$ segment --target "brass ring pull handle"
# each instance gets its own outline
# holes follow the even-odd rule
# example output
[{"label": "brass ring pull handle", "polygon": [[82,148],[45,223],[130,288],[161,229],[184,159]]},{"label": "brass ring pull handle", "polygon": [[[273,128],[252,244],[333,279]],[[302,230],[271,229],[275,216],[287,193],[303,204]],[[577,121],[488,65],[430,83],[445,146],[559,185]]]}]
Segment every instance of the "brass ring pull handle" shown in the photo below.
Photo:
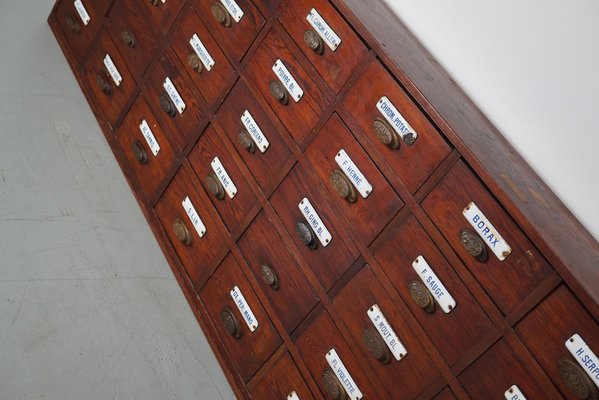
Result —
[{"label": "brass ring pull handle", "polygon": [[198,55],[194,52],[195,53],[190,53],[187,58],[187,62],[190,67],[196,72],[201,74],[203,70],[203,65]]},{"label": "brass ring pull handle", "polygon": [[289,101],[289,99],[287,91],[281,83],[277,81],[271,81],[269,87],[270,92],[273,97],[280,103],[283,105],[288,105]]},{"label": "brass ring pull handle", "polygon": [[71,32],[75,34],[79,34],[81,31],[81,25],[76,21],[74,17],[70,15],[66,17],[66,21],[65,21],[68,28]]},{"label": "brass ring pull handle", "polygon": [[350,203],[356,203],[357,199],[356,191],[353,185],[342,171],[336,169],[331,172],[330,178],[330,182],[337,194],[342,198],[346,200]]},{"label": "brass ring pull handle", "polygon": [[328,367],[324,371],[322,377],[322,384],[326,393],[334,400],[346,400],[347,396],[344,388],[333,371]]},{"label": "brass ring pull handle", "polygon": [[99,87],[105,95],[110,96],[112,95],[112,89],[108,81],[108,78],[104,72],[98,72],[96,75],[96,82]]},{"label": "brass ring pull handle", "polygon": [[378,117],[374,119],[372,126],[375,133],[380,142],[391,149],[398,149],[400,146],[400,137],[395,131],[387,122],[382,119]]},{"label": "brass ring pull handle", "polygon": [[559,370],[560,376],[566,385],[576,397],[582,400],[597,400],[599,397],[598,390],[590,378],[582,368],[574,361],[565,357],[560,359],[559,364]]},{"label": "brass ring pull handle", "polygon": [[434,299],[432,295],[426,287],[419,281],[413,281],[409,283],[409,288],[410,294],[415,303],[421,308],[430,314],[434,313],[436,306]]},{"label": "brass ring pull handle", "polygon": [[136,44],[136,40],[134,34],[129,31],[126,30],[121,32],[121,40],[127,45],[132,48],[135,48]]},{"label": "brass ring pull handle", "polygon": [[216,21],[221,25],[225,27],[231,27],[232,23],[230,14],[222,4],[218,3],[214,3],[211,7],[211,12]]},{"label": "brass ring pull handle", "polygon": [[254,141],[251,136],[247,131],[241,131],[238,135],[238,143],[251,154],[254,154],[256,150],[256,146]]},{"label": "brass ring pull handle", "polygon": [[192,242],[192,237],[191,233],[185,224],[181,219],[177,218],[173,222],[172,227],[176,237],[182,243],[187,247],[191,246]]},{"label": "brass ring pull handle", "polygon": [[274,290],[277,291],[279,288],[279,282],[278,277],[276,273],[271,266],[270,266],[266,264],[261,264],[260,269],[263,281]]},{"label": "brass ring pull handle", "polygon": [[369,327],[363,330],[363,340],[367,350],[373,357],[383,364],[388,364],[391,360],[391,354],[389,349],[379,333],[374,329]]},{"label": "brass ring pull handle", "polygon": [[318,55],[322,55],[324,52],[324,42],[322,38],[318,34],[318,33],[313,30],[307,30],[304,34],[304,42],[312,51]]},{"label": "brass ring pull handle", "polygon": [[211,172],[206,176],[205,181],[207,187],[209,191],[213,196],[219,200],[223,200],[225,196],[225,190],[222,184],[218,178],[215,173]]},{"label": "brass ring pull handle", "polygon": [[303,221],[297,221],[295,227],[296,232],[303,244],[313,250],[317,249],[317,241],[316,236],[311,227]]},{"label": "brass ring pull handle", "polygon": [[487,249],[481,238],[474,232],[468,229],[462,229],[459,234],[460,238],[460,242],[464,248],[470,255],[476,259],[481,262],[485,262],[488,258],[488,254]]},{"label": "brass ring pull handle", "polygon": [[147,164],[149,159],[147,153],[145,149],[139,140],[135,140],[132,145],[132,151],[135,158],[140,164]]},{"label": "brass ring pull handle", "polygon": [[156,7],[157,5],[158,7],[159,1],[159,0],[149,0],[152,5]]},{"label": "brass ring pull handle", "polygon": [[177,113],[177,111],[176,107],[170,98],[167,93],[164,92],[160,94],[159,99],[160,104],[161,108],[165,113],[171,117],[175,117]]},{"label": "brass ring pull handle", "polygon": [[232,310],[226,305],[221,312],[220,318],[226,331],[232,336],[236,339],[241,338],[241,327],[237,318],[234,314]]}]

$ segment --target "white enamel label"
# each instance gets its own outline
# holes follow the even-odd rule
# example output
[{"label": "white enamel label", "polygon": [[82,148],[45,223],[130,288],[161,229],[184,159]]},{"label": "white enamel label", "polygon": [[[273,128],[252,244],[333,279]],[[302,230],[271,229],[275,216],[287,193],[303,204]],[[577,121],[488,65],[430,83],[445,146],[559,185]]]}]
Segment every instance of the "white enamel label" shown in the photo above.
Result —
[{"label": "white enamel label", "polygon": [[245,110],[241,117],[241,120],[247,131],[260,151],[260,152],[264,153],[269,147],[269,143],[267,139],[254,119],[248,110]]},{"label": "white enamel label", "polygon": [[186,107],[186,105],[172,82],[168,76],[163,83],[164,90],[166,90],[171,100],[174,104],[178,110],[179,114],[182,114]]},{"label": "white enamel label", "polygon": [[190,44],[197,55],[208,72],[211,70],[215,64],[215,62],[202,42],[199,38],[197,34],[194,34],[190,40]]},{"label": "white enamel label", "polygon": [[370,184],[362,173],[351,159],[344,149],[341,149],[336,156],[335,160],[340,168],[356,188],[364,199],[369,196],[373,189],[372,185]]},{"label": "white enamel label", "polygon": [[163,2],[161,3],[166,3],[167,0],[160,0]]},{"label": "white enamel label", "polygon": [[384,340],[396,360],[401,361],[407,354],[407,350],[387,320],[377,304],[374,304],[367,312],[368,316],[379,333]]},{"label": "white enamel label", "polygon": [[182,205],[186,212],[190,221],[196,230],[201,239],[206,233],[206,228],[204,224],[192,203],[189,197],[184,197],[186,198],[182,201]]},{"label": "white enamel label", "polygon": [[314,7],[310,12],[306,18],[311,25],[314,29],[324,41],[331,50],[334,51],[338,48],[341,43],[341,39],[320,15]]},{"label": "white enamel label", "polygon": [[87,26],[91,19],[91,18],[88,13],[81,0],[74,0],[74,5],[83,23]]},{"label": "white enamel label", "polygon": [[117,87],[120,86],[120,85],[122,81],[122,77],[110,56],[107,53],[103,61],[105,66]]},{"label": "white enamel label", "polygon": [[229,198],[233,199],[237,193],[237,189],[218,157],[215,157],[211,163],[212,168],[214,172],[223,186],[229,197]]},{"label": "white enamel label", "polygon": [[412,264],[413,268],[418,274],[425,285],[434,298],[446,314],[450,313],[456,306],[456,302],[443,285],[423,256],[418,256],[416,260]]},{"label": "white enamel label", "polygon": [[514,385],[508,389],[504,394],[506,400],[526,400],[526,398],[520,390],[517,385]]},{"label": "white enamel label", "polygon": [[152,152],[154,156],[157,156],[160,150],[160,147],[149,125],[145,119],[140,124],[139,128],[141,132]]},{"label": "white enamel label", "polygon": [[236,23],[239,23],[244,14],[243,10],[242,10],[234,0],[220,0],[224,7],[225,7]]},{"label": "white enamel label", "polygon": [[239,288],[236,286],[231,290],[230,294],[241,314],[251,332],[254,332],[258,328],[259,324],[257,320]]},{"label": "white enamel label", "polygon": [[291,392],[287,397],[287,400],[300,400],[300,399],[296,392],[295,391]]},{"label": "white enamel label", "polygon": [[299,102],[302,97],[304,93],[302,89],[290,73],[286,67],[280,59],[275,62],[272,69],[278,78],[285,87],[291,97],[295,102]]},{"label": "white enamel label", "polygon": [[347,394],[351,400],[359,400],[363,398],[363,394],[359,389],[351,376],[338,355],[335,349],[331,349],[326,355],[326,359],[329,365],[333,371],[344,388]]},{"label": "white enamel label", "polygon": [[575,359],[593,381],[596,386],[599,387],[599,359],[595,354],[588,346],[579,334],[574,334],[571,338],[566,341],[565,345]]},{"label": "white enamel label", "polygon": [[377,103],[377,107],[379,111],[398,134],[404,139],[408,136],[412,136],[415,140],[418,136],[417,132],[412,128],[408,122],[387,97],[383,96]]},{"label": "white enamel label", "polygon": [[298,206],[303,215],[306,220],[310,225],[312,229],[317,236],[319,240],[323,247],[329,245],[332,240],[332,236],[311,204],[307,198],[304,198],[299,204]]},{"label": "white enamel label", "polygon": [[474,202],[472,202],[463,209],[463,214],[470,224],[475,230],[500,261],[503,261],[511,254],[512,250],[508,243],[501,236],[491,223],[484,215]]}]

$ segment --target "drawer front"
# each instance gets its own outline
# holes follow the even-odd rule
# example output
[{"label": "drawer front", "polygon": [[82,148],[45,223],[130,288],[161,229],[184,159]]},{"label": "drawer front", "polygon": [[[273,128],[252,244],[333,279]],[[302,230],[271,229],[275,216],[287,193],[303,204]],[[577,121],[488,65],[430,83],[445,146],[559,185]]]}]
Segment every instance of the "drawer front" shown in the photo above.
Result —
[{"label": "drawer front", "polygon": [[[561,286],[538,306],[516,326],[516,332],[531,351],[545,372],[549,375],[564,397],[568,399],[578,399],[574,392],[579,389],[583,393],[593,393],[597,396],[599,389],[589,382],[581,366],[576,362],[576,358],[570,353],[565,344],[573,335],[578,334],[596,356],[599,356],[599,325],[589,315],[566,287]],[[594,371],[594,375],[599,379],[599,365],[592,366],[596,363],[585,351],[580,357],[586,363],[584,369],[590,372]],[[559,369],[563,369],[563,374],[567,379],[563,379]]]},{"label": "drawer front", "polygon": [[172,33],[171,44],[181,63],[210,107],[221,100],[229,90],[236,78],[236,74],[214,39],[204,25],[192,6],[186,6]]},{"label": "drawer front", "polygon": [[153,30],[163,36],[169,31],[173,23],[177,17],[185,1],[185,0],[150,0],[142,2],[145,6],[146,11],[153,29]]},{"label": "drawer front", "polygon": [[[344,272],[348,270],[358,256],[358,252],[356,248],[344,232],[339,230],[333,225],[337,212],[332,206],[330,198],[312,171],[303,166],[297,165],[289,174],[277,189],[271,199],[271,204],[281,219],[286,229],[300,250],[302,255],[322,284],[326,291],[330,290]],[[313,215],[314,211],[323,223],[318,222],[318,226],[328,230],[332,238],[327,246],[323,245],[313,227],[300,210],[299,205],[306,197],[314,209],[309,215]],[[307,206],[305,202],[303,207]]]},{"label": "drawer front", "polygon": [[239,154],[264,192],[271,190],[280,182],[285,164],[291,156],[291,152],[280,135],[243,82],[239,80],[219,110],[217,118],[225,133],[236,148]]},{"label": "drawer front", "polygon": [[[323,93],[314,82],[308,73],[300,65],[297,59],[275,31],[271,30],[254,54],[246,68],[246,72],[250,79],[258,88],[279,118],[287,128],[297,143],[303,143],[307,135],[315,126],[319,118],[323,113],[328,102]],[[303,96],[296,102],[297,98],[292,96],[287,90],[273,69],[277,60],[281,60],[288,72],[291,77],[303,92]],[[276,70],[280,71],[278,64]]]},{"label": "drawer front", "polygon": [[399,210],[404,204],[351,133],[335,113],[306,151],[306,157],[329,191],[331,197],[348,220],[350,225],[346,229],[351,230],[354,238],[367,246]]},{"label": "drawer front", "polygon": [[[96,103],[106,119],[114,129],[117,121],[121,115],[127,108],[127,106],[137,89],[136,84],[123,59],[105,30],[100,34],[97,46],[92,52],[88,58],[84,68],[88,85]],[[112,75],[107,65],[111,65],[110,61],[106,64],[108,59],[111,60],[116,75]]]},{"label": "drawer front", "polygon": [[[355,118],[359,126],[392,168],[406,187],[412,193],[416,192],[423,183],[450,152],[450,148],[434,127],[399,85],[377,60],[373,60],[369,66],[352,88],[344,99],[343,104],[346,111]],[[408,139],[402,140],[395,129],[387,121],[377,106],[382,97],[386,97],[417,134],[416,140],[410,145]],[[398,130],[407,126],[402,122],[397,122]],[[394,121],[400,117],[396,114]],[[388,105],[384,109],[389,110]]]},{"label": "drawer front", "polygon": [[194,147],[188,158],[201,183],[228,229],[232,232],[240,228],[240,224],[248,215],[258,202],[254,193],[227,149],[220,139],[214,125],[210,125]]},{"label": "drawer front", "polygon": [[[379,244],[374,252],[375,257],[410,309],[442,355],[450,366],[455,363],[493,329],[492,323],[457,274],[414,217],[410,217],[398,227],[389,238]],[[416,259],[429,265],[425,273],[426,279],[422,279],[413,266]],[[447,314],[441,306],[441,301],[449,311],[447,304],[451,305],[451,297],[456,304]],[[418,264],[416,268],[424,268]],[[431,275],[430,270],[436,277]]]},{"label": "drawer front", "polygon": [[278,234],[273,222],[262,211],[254,221],[238,242],[239,247],[254,274],[288,332],[293,331],[309,312],[318,303],[318,298],[309,284],[297,263],[282,244],[282,240]]},{"label": "drawer front", "polygon": [[279,20],[302,51],[329,86],[335,93],[339,92],[368,52],[366,47],[327,0],[283,0],[280,9]]},{"label": "drawer front", "polygon": [[108,30],[112,38],[133,74],[137,77],[141,77],[147,68],[151,60],[155,56],[159,46],[159,41],[157,36],[148,21],[144,16],[145,14],[138,1],[132,0],[119,0],[114,3],[110,10],[108,17]]},{"label": "drawer front", "polygon": [[452,392],[449,388],[446,388],[440,393],[436,396],[435,395],[434,400],[456,400],[456,398]]},{"label": "drawer front", "polygon": [[[504,314],[507,314],[541,283],[552,274],[552,270],[543,257],[469,170],[463,162],[459,161],[448,173],[442,181],[427,197],[422,203],[423,207],[473,274],[479,281]],[[502,262],[486,244],[497,247],[501,245],[496,236],[486,227],[481,225],[485,239],[478,235],[468,220],[475,218],[478,224],[484,224],[480,218],[472,217],[466,218],[463,214],[463,209],[473,201],[490,223],[511,247],[511,254]],[[485,252],[478,257],[471,255],[480,253],[480,249]],[[470,249],[471,253],[466,248]]]},{"label": "drawer front", "polygon": [[[415,334],[413,334],[406,321],[398,312],[398,307],[386,294],[370,268],[367,264],[339,294],[333,301],[334,305],[343,321],[350,331],[351,337],[348,342],[352,348],[369,365],[362,367],[372,379],[380,379],[383,387],[392,399],[401,396],[407,398],[415,398],[427,388],[431,383],[440,378],[440,374]],[[400,349],[400,345],[395,342],[396,354],[392,353],[387,343],[377,329],[368,313],[376,304],[387,322],[407,351],[407,355]],[[398,362],[396,355],[401,358]],[[389,334],[385,328],[385,334]]]},{"label": "drawer front", "polygon": [[[203,302],[220,338],[223,342],[228,353],[243,380],[247,382],[281,344],[281,340],[269,318],[245,277],[237,261],[232,254],[229,254],[200,292],[200,297]],[[244,315],[240,312],[239,304],[243,304]],[[244,318],[248,313],[252,315],[251,319]],[[252,331],[247,323],[253,326]]]},{"label": "drawer front", "polygon": [[[181,73],[181,67],[165,52],[150,66],[144,78],[146,99],[159,119],[165,131],[169,133],[169,139],[176,150],[183,150],[194,135],[201,131],[206,118],[206,107],[205,102],[197,92],[188,77]],[[164,86],[167,77],[171,81],[185,105],[183,112],[179,112]]]},{"label": "drawer front", "polygon": [[285,353],[269,370],[266,374],[262,377],[251,387],[250,392],[252,398],[257,400],[272,399],[279,399],[284,400],[289,398],[294,392],[298,399],[305,400],[314,399],[291,357],[289,353]]},{"label": "drawer front", "polygon": [[152,198],[163,184],[176,164],[175,154],[168,141],[165,134],[161,128],[142,95],[139,95],[126,116],[117,132],[117,139],[135,175],[139,185],[148,200]]},{"label": "drawer front", "polygon": [[[183,166],[175,176],[155,207],[155,211],[159,218],[163,228],[195,286],[199,288],[226,254],[226,231],[215,212],[211,207],[209,199],[204,192],[198,189],[198,185],[193,174],[187,167]],[[194,215],[200,220],[201,224],[194,224],[191,219]],[[189,203],[182,204],[187,198],[195,211],[190,211]],[[200,237],[202,223],[205,227],[205,234]]]},{"label": "drawer front", "polygon": [[236,19],[240,14],[232,15],[222,2],[218,0],[207,1],[203,0],[193,0],[192,4],[204,21],[207,27],[213,34],[220,47],[233,61],[240,62],[264,25],[266,21],[254,4],[249,0],[234,0],[237,6],[243,13],[238,22]]},{"label": "drawer front", "polygon": [[345,399],[349,397],[335,396],[336,393],[347,393],[334,373],[326,357],[331,350],[335,351],[349,375],[365,399],[385,399],[389,397],[381,391],[381,385],[377,385],[377,379],[370,379],[366,374],[366,368],[357,360],[349,346],[343,338],[328,313],[324,312],[301,334],[296,343],[297,347],[313,378],[316,382],[325,398],[330,399],[338,398]]}]

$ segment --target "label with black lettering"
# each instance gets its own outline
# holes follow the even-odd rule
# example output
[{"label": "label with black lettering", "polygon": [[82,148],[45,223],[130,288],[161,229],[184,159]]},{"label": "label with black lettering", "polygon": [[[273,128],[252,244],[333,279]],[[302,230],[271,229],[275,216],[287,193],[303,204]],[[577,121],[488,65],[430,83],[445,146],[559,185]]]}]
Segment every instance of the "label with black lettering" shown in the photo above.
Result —
[{"label": "label with black lettering", "polygon": [[358,168],[343,148],[337,154],[335,158],[336,162],[343,172],[356,188],[360,194],[363,198],[367,198],[372,192],[373,188],[364,175]]},{"label": "label with black lettering", "polygon": [[333,371],[344,388],[347,394],[351,400],[359,400],[363,398],[363,395],[341,360],[337,353],[335,349],[331,349],[326,355],[326,359],[329,365]]},{"label": "label with black lettering", "polygon": [[420,254],[412,264],[413,268],[418,274],[430,293],[446,314],[450,313],[456,307],[456,303],[452,296],[449,293],[422,255]]},{"label": "label with black lettering", "polygon": [[512,250],[508,243],[503,238],[491,223],[484,215],[474,202],[470,202],[463,210],[463,215],[474,229],[500,261],[503,261],[511,254]]},{"label": "label with black lettering", "polygon": [[526,398],[520,390],[517,385],[514,385],[508,389],[504,394],[506,400],[526,400]]},{"label": "label with black lettering", "polygon": [[251,332],[255,332],[259,325],[259,324],[248,303],[247,302],[238,286],[236,286],[229,292],[243,318]]},{"label": "label with black lettering", "polygon": [[407,354],[407,350],[387,320],[377,304],[374,304],[367,312],[368,315],[371,321],[383,339],[397,361],[401,361]]},{"label": "label with black lettering", "polygon": [[599,359],[582,338],[579,334],[575,334],[567,340],[565,344],[568,350],[591,379],[598,388],[599,386]]}]

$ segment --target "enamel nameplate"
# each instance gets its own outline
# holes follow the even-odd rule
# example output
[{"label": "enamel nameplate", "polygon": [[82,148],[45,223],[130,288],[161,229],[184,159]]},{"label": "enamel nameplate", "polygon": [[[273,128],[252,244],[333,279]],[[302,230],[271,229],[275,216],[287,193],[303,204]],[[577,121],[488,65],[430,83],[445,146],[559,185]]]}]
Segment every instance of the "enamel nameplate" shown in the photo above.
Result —
[{"label": "enamel nameplate", "polygon": [[90,23],[91,18],[88,13],[81,0],[74,0],[74,5],[81,19],[85,26],[86,26]]},{"label": "enamel nameplate", "polygon": [[245,13],[243,11],[234,0],[220,0],[220,1],[224,7],[225,7],[236,23],[239,23]]},{"label": "enamel nameplate", "polygon": [[341,149],[336,156],[335,160],[338,165],[347,177],[352,183],[356,188],[360,194],[363,198],[367,198],[369,196],[373,189],[372,185],[368,181],[362,173],[351,159],[344,149]]},{"label": "enamel nameplate", "polygon": [[512,249],[481,211],[473,201],[463,209],[463,214],[470,224],[475,230],[500,261],[504,261],[511,253]]},{"label": "enamel nameplate", "polygon": [[103,61],[106,68],[117,87],[120,86],[120,85],[122,81],[122,77],[110,56],[107,53]]},{"label": "enamel nameplate", "polygon": [[168,76],[165,80],[163,86],[170,98],[180,114],[182,114],[186,107],[185,103],[172,82]]},{"label": "enamel nameplate", "polygon": [[300,400],[300,399],[296,392],[295,391],[291,392],[287,397],[287,400]]},{"label": "enamel nameplate", "polygon": [[419,255],[412,264],[413,267],[420,277],[422,281],[434,298],[446,314],[450,313],[456,306],[456,302],[443,285],[423,256]]},{"label": "enamel nameplate", "polygon": [[377,304],[374,304],[367,312],[368,316],[379,333],[384,340],[396,360],[401,361],[407,354],[407,350],[387,320]]},{"label": "enamel nameplate", "polygon": [[211,70],[215,64],[214,60],[209,53],[207,49],[199,38],[197,34],[194,34],[190,40],[190,44],[197,55],[208,72]]},{"label": "enamel nameplate", "polygon": [[333,30],[321,16],[317,11],[317,10],[313,8],[308,15],[306,19],[327,45],[334,53],[341,43],[341,39]]},{"label": "enamel nameplate", "polygon": [[595,354],[588,346],[579,334],[575,334],[566,341],[565,345],[577,362],[592,380],[597,387],[599,387],[599,359]]},{"label": "enamel nameplate", "polygon": [[417,132],[412,128],[408,122],[387,97],[383,96],[377,103],[377,108],[379,111],[387,121],[400,136],[404,141],[407,136],[413,137],[414,141],[418,136]]},{"label": "enamel nameplate", "polygon": [[290,73],[286,67],[279,58],[275,63],[272,68],[277,77],[284,86],[293,100],[296,102],[299,102],[303,96],[304,93],[302,89]]},{"label": "enamel nameplate", "polygon": [[182,205],[185,210],[188,217],[198,234],[201,239],[206,233],[206,228],[204,224],[192,203],[188,196],[182,201]]},{"label": "enamel nameplate", "polygon": [[514,385],[508,389],[504,394],[506,400],[527,400],[526,398],[520,390],[517,385]]},{"label": "enamel nameplate", "polygon": [[346,392],[351,400],[359,400],[363,398],[363,394],[359,389],[338,355],[335,349],[331,349],[326,355],[326,359],[329,365],[333,371],[344,388]]},{"label": "enamel nameplate", "polygon": [[245,110],[241,117],[241,121],[244,126],[259,150],[262,154],[267,150],[269,146],[269,142],[252,116],[248,110]]},{"label": "enamel nameplate", "polygon": [[258,328],[259,324],[257,320],[239,288],[236,286],[231,290],[230,294],[243,318],[251,332],[254,332]]},{"label": "enamel nameplate", "polygon": [[310,225],[312,229],[317,236],[319,240],[323,247],[329,245],[332,240],[332,236],[324,224],[316,211],[311,204],[307,198],[304,198],[299,204],[298,206],[305,219]]},{"label": "enamel nameplate", "polygon": [[229,198],[233,199],[237,193],[237,189],[218,157],[215,157],[211,163],[212,168],[222,185],[229,197]]},{"label": "enamel nameplate", "polygon": [[151,150],[154,156],[157,156],[160,150],[160,147],[149,125],[145,119],[143,119],[139,127],[140,130],[143,136]]}]

